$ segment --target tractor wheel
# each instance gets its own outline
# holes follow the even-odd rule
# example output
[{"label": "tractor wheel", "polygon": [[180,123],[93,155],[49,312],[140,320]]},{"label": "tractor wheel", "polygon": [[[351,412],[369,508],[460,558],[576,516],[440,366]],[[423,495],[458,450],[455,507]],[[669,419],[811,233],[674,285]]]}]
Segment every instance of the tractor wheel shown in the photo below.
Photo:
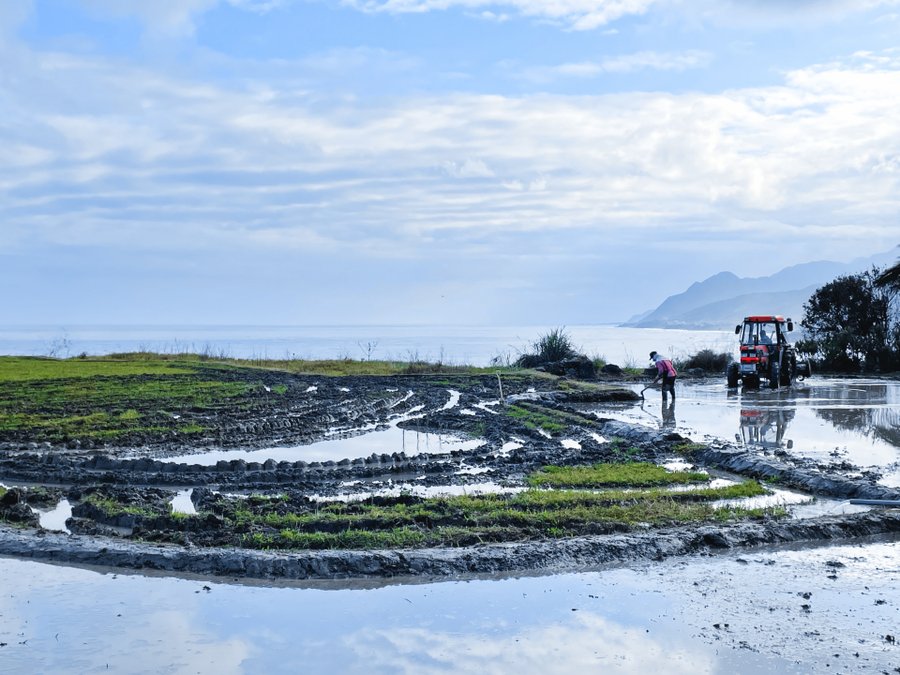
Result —
[{"label": "tractor wheel", "polygon": [[780,379],[780,368],[778,362],[772,363],[770,373],[769,381],[769,385],[771,389],[777,389],[779,385]]},{"label": "tractor wheel", "polygon": [[737,363],[733,363],[728,366],[727,373],[727,384],[728,388],[735,388],[738,386],[739,376],[739,367]]},{"label": "tractor wheel", "polygon": [[790,386],[795,378],[796,370],[796,358],[792,352],[786,352],[783,357],[782,362],[782,366],[780,380],[781,386]]},{"label": "tractor wheel", "polygon": [[743,381],[744,387],[750,389],[759,387],[759,375],[744,375]]}]

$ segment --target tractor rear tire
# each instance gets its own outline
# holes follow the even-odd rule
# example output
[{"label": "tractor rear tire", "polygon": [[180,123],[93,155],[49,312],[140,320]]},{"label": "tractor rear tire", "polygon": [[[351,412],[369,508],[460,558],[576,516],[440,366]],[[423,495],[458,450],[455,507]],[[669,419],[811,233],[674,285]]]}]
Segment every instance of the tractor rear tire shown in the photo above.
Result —
[{"label": "tractor rear tire", "polygon": [[780,379],[780,368],[777,362],[771,365],[770,375],[769,380],[769,385],[771,389],[776,389],[779,387]]},{"label": "tractor rear tire", "polygon": [[735,388],[738,386],[739,378],[739,368],[737,363],[733,363],[728,366],[727,371],[727,384],[728,388]]},{"label": "tractor rear tire", "polygon": [[784,353],[782,360],[781,377],[780,381],[782,386],[791,386],[796,376],[796,356],[790,351]]}]

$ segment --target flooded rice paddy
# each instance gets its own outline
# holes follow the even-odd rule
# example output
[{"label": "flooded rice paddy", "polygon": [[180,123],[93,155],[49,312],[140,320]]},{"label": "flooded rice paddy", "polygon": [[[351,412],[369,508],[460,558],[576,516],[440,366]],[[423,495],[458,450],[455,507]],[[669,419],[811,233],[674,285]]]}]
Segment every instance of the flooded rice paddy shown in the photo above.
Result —
[{"label": "flooded rice paddy", "polygon": [[[118,573],[0,558],[0,639],[0,662],[5,672],[180,672],[565,673],[584,670],[614,673],[808,673],[891,672],[900,666],[900,595],[900,537],[813,548],[759,548],[719,554],[635,563],[628,568],[607,568],[544,576],[487,576],[446,581],[320,582],[272,584]],[[775,391],[730,391],[720,382],[679,383],[677,401],[662,406],[658,391],[648,390],[643,404],[606,404],[590,408],[596,415],[678,432],[695,440],[728,441],[762,453],[783,453],[828,464],[842,463],[879,471],[883,484],[900,486],[900,383],[894,381],[812,378],[796,387]],[[484,440],[399,427],[424,412],[414,407],[380,425],[336,433],[316,443],[263,449],[206,451],[169,459],[210,466],[222,460],[333,461],[402,452],[410,456],[479,449]],[[487,468],[459,460],[458,472],[478,477],[467,485],[422,485],[413,474],[394,481],[344,481],[338,499],[364,498],[375,494],[470,494],[508,489],[480,476]],[[758,505],[785,504],[796,519],[864,510],[845,501],[820,499],[776,487]],[[460,415],[496,413],[496,400],[461,403],[458,391],[444,390],[431,408]],[[72,508],[66,499],[40,513],[41,526],[63,532]],[[581,439],[540,436],[572,454],[607,440],[592,432]],[[535,440],[513,437],[492,443],[496,456],[517,452]],[[191,488],[179,490],[170,503],[176,513],[192,513]],[[715,474],[709,484],[722,485],[731,478]]]},{"label": "flooded rice paddy", "polygon": [[[826,463],[846,461],[861,468],[872,468],[882,474],[881,483],[900,487],[900,382],[869,379],[845,379],[814,377],[790,387],[774,390],[727,389],[724,382],[678,383],[676,399],[663,406],[658,388],[644,391],[645,401],[640,405],[603,406],[598,415],[661,429],[673,429],[696,440],[726,439],[759,451],[781,452]],[[644,385],[631,385],[639,393]]]},{"label": "flooded rice paddy", "polygon": [[629,569],[602,569],[567,574],[404,584],[322,582],[303,586],[251,584],[116,573],[0,558],[0,576],[18,581],[0,596],[0,659],[6,672],[277,673],[575,673],[847,673],[892,672],[900,663],[900,601],[895,590],[900,579],[900,539],[804,550],[780,549],[640,564]]}]

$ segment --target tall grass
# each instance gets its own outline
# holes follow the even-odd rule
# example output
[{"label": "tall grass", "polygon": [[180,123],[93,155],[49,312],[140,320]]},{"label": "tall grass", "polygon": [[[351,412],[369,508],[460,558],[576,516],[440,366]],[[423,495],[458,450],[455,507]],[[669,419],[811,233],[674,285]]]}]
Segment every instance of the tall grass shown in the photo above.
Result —
[{"label": "tall grass", "polygon": [[532,343],[530,352],[521,355],[515,363],[521,367],[531,367],[551,363],[578,356],[579,352],[575,347],[570,335],[566,332],[564,327],[558,327],[541,336]]}]

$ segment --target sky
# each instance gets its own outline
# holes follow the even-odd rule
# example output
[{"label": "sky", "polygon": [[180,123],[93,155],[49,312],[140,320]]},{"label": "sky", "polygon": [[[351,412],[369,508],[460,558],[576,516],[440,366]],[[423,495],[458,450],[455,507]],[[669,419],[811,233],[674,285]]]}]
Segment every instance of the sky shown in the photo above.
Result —
[{"label": "sky", "polygon": [[5,324],[432,324],[567,325],[623,321],[718,271],[762,277],[794,264],[823,259],[845,262],[893,249],[900,239],[900,0],[154,0],[1,0],[0,15],[0,310]]}]

